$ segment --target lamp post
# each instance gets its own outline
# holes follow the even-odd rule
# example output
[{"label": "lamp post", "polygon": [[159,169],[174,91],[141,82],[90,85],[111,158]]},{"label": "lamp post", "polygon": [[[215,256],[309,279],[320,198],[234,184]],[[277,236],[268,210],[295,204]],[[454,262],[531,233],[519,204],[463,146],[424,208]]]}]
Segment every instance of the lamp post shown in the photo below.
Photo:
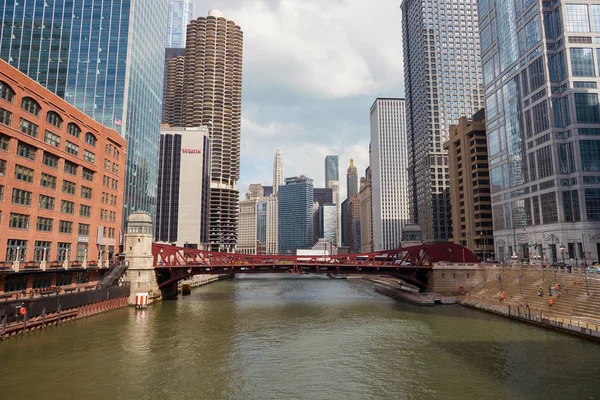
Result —
[{"label": "lamp post", "polygon": [[481,234],[483,241],[483,258],[484,264],[486,261],[486,238],[484,237],[484,233],[482,230]]},{"label": "lamp post", "polygon": [[558,249],[560,249],[562,254],[562,258],[563,264],[565,263],[564,252],[565,248],[563,244],[561,242],[560,248]]},{"label": "lamp post", "polygon": [[17,247],[16,261],[19,262],[20,262],[20,260],[21,248],[19,247]]}]

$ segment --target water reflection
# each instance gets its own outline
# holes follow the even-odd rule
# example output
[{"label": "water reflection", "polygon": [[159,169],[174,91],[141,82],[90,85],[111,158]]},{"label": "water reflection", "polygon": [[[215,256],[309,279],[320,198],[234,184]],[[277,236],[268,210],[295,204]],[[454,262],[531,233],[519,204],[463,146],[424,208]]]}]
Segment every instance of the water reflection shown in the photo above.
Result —
[{"label": "water reflection", "polygon": [[386,399],[473,399],[600,398],[595,371],[600,368],[600,346],[584,340],[459,307],[422,308],[398,302],[375,293],[371,285],[363,282],[286,276],[283,280],[271,277],[238,279],[211,284],[178,301],[167,301],[151,307],[144,314],[128,309],[89,318],[34,334],[25,339],[13,338],[0,345],[0,374],[3,378],[3,398],[17,399],[35,396],[50,399],[78,398],[95,399]]}]

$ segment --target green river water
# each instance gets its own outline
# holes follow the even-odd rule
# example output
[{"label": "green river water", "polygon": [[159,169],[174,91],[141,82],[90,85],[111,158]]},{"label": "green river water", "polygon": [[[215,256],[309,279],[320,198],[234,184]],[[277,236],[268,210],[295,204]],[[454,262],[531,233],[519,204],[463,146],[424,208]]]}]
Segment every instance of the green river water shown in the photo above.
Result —
[{"label": "green river water", "polygon": [[356,280],[335,280],[309,276],[283,277],[237,277],[195,289],[190,296],[160,303],[142,312],[127,308],[50,328],[0,343],[0,399],[257,399],[563,399],[600,399],[600,344],[457,306],[422,308],[397,301],[375,293],[372,284]]}]

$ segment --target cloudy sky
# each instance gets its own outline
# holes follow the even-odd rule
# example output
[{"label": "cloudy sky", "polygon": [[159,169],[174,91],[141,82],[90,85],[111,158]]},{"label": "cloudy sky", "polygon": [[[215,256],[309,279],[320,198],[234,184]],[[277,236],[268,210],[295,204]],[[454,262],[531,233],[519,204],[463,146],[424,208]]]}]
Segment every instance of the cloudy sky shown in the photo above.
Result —
[{"label": "cloudy sky", "polygon": [[340,199],[346,199],[346,170],[352,157],[362,177],[368,164],[369,122],[369,109],[376,97],[397,97],[404,96],[401,39],[401,21],[400,0],[196,0],[195,16],[207,15],[209,9],[220,9],[226,17],[240,25],[244,33],[241,178],[238,187],[243,197],[250,183],[272,184],[272,166],[274,153],[278,147],[283,152],[285,177],[303,174],[314,179],[315,186],[324,187],[324,158],[330,154],[339,155],[340,179]]}]

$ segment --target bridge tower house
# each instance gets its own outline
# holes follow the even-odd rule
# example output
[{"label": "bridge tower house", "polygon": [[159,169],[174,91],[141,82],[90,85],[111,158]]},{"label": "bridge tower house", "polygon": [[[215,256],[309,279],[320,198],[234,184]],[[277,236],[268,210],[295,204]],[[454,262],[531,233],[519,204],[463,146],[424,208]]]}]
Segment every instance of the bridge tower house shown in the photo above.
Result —
[{"label": "bridge tower house", "polygon": [[152,245],[153,241],[153,230],[152,219],[147,213],[141,212],[133,212],[127,219],[127,228],[124,237],[124,247],[125,261],[127,268],[125,275],[125,279],[130,283],[131,290],[129,300],[129,305],[135,305],[136,298],[136,294],[147,293],[149,304],[155,301],[160,301],[161,297],[161,292],[158,287],[155,269],[153,265]]}]

